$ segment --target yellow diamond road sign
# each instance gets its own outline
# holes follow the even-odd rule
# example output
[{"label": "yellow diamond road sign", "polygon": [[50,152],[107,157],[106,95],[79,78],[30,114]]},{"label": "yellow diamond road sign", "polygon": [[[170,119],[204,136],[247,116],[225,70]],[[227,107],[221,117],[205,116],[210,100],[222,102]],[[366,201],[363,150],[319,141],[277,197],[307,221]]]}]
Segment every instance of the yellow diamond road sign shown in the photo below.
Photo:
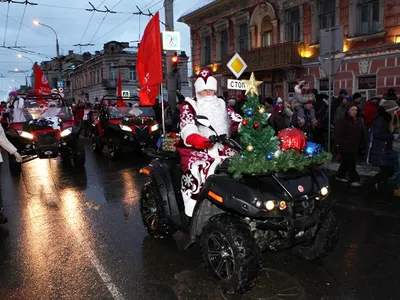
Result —
[{"label": "yellow diamond road sign", "polygon": [[236,77],[238,79],[245,70],[246,70],[247,66],[247,65],[237,52],[231,59],[228,63],[227,66],[230,70]]}]

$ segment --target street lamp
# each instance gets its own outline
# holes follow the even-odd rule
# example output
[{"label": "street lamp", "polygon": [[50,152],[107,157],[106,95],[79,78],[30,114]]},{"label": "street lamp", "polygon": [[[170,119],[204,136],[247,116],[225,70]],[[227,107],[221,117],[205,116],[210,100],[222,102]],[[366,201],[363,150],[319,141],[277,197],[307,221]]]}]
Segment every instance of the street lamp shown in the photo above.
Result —
[{"label": "street lamp", "polygon": [[17,54],[18,58],[24,58],[29,60],[29,62],[30,60],[33,66],[34,62],[32,61],[33,60],[28,57],[21,55],[23,54],[18,54],[18,56]]},{"label": "street lamp", "polygon": [[60,57],[59,51],[59,47],[58,36],[55,30],[51,27],[38,21],[39,20],[35,20],[34,19],[33,24],[38,26],[41,25],[50,29],[53,31],[56,37],[56,51],[58,62],[58,79],[61,80],[61,69],[59,57]]}]

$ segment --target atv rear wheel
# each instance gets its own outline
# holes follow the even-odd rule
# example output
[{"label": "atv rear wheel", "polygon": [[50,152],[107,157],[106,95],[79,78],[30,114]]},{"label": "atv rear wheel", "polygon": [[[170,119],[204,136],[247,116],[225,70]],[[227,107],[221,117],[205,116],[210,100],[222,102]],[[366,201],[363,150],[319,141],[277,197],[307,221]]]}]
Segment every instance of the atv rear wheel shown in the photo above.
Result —
[{"label": "atv rear wheel", "polygon": [[310,243],[299,245],[293,248],[293,252],[300,257],[307,260],[314,260],[325,257],[331,253],[335,248],[337,243],[338,237],[338,223],[335,216],[332,211],[329,211],[314,238]]},{"label": "atv rear wheel", "polygon": [[92,146],[93,152],[97,153],[101,153],[103,151],[104,145],[101,140],[100,135],[99,137],[98,133],[94,133],[92,136]]},{"label": "atv rear wheel", "polygon": [[19,176],[22,170],[22,164],[17,162],[14,155],[8,154],[9,162],[10,173],[15,176]]},{"label": "atv rear wheel", "polygon": [[109,140],[108,138],[108,143],[107,143],[109,155],[111,159],[116,159],[119,157],[120,153],[120,143],[116,139],[110,138]]},{"label": "atv rear wheel", "polygon": [[85,164],[85,151],[83,143],[81,140],[77,140],[76,143],[75,148],[72,153],[71,156],[71,161],[72,165],[76,168],[83,168]]},{"label": "atv rear wheel", "polygon": [[140,198],[139,202],[140,206],[140,211],[142,218],[142,222],[148,233],[151,237],[158,239],[165,238],[169,237],[176,232],[176,229],[171,226],[170,225],[165,215],[162,202],[158,192],[153,183],[150,181],[145,184],[142,189]]},{"label": "atv rear wheel", "polygon": [[242,219],[226,214],[219,214],[209,219],[203,229],[200,241],[203,259],[208,269],[212,274],[223,292],[229,294],[238,294],[243,293],[251,289],[257,284],[261,267],[261,258],[259,248],[251,234],[248,226]]}]

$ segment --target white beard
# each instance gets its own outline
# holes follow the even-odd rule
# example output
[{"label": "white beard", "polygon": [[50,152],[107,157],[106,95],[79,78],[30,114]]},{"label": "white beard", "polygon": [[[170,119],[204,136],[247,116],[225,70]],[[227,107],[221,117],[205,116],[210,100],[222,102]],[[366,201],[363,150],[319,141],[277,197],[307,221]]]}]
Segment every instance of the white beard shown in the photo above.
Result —
[{"label": "white beard", "polygon": [[[220,135],[225,134],[229,136],[230,134],[231,124],[230,119],[228,115],[226,106],[223,100],[215,96],[211,96],[199,97],[197,94],[197,108],[196,112],[198,116],[199,115],[206,116],[209,120],[212,126],[216,132]],[[204,136],[208,137],[215,134],[213,131],[206,127],[200,125],[198,126],[200,134]]]}]

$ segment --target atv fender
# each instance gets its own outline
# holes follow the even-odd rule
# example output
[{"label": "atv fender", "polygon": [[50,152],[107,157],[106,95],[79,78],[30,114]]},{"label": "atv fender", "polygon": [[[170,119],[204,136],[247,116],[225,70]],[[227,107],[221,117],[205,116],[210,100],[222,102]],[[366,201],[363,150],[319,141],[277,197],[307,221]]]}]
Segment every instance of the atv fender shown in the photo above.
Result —
[{"label": "atv fender", "polygon": [[140,170],[140,173],[145,175],[149,177],[155,184],[159,192],[162,202],[166,216],[172,219],[176,220],[180,220],[180,213],[172,181],[170,174],[168,165],[157,160],[153,160],[150,165],[145,167]]},{"label": "atv fender", "polygon": [[216,215],[221,214],[226,212],[221,209],[210,201],[205,197],[199,197],[195,206],[193,213],[193,215],[190,226],[189,238],[189,242],[184,248],[187,249],[196,242],[197,236],[201,235],[203,227],[210,218]]}]

